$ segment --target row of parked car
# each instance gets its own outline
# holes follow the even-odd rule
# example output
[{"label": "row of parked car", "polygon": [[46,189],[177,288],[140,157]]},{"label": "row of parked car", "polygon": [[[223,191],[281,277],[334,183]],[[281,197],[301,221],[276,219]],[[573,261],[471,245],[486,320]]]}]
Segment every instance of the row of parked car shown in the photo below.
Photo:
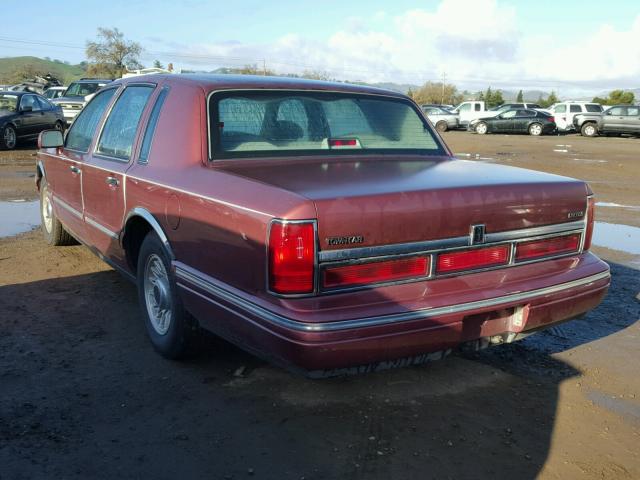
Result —
[{"label": "row of parked car", "polygon": [[[629,105],[617,105],[604,110],[600,104],[588,102],[560,102],[546,109],[535,103],[507,103],[488,110],[484,101],[465,101],[457,106],[432,104],[422,105],[423,111],[439,132],[463,128],[479,134],[496,133],[527,133],[535,136],[560,132],[576,131],[591,137],[601,134],[631,134],[640,135],[640,107]],[[20,140],[34,140],[41,130],[52,128],[63,130],[71,123],[87,103],[101,88],[110,83],[111,79],[84,78],[71,83],[68,87],[62,86],[55,78],[42,77],[41,81],[27,82],[0,90],[0,148],[13,149]]]},{"label": "row of parked car", "polygon": [[41,82],[26,82],[0,91],[0,149],[14,149],[20,141],[35,140],[41,131],[49,129],[56,129],[62,131],[68,127],[87,103],[101,88],[110,83],[110,79],[85,78],[71,83],[68,87],[55,84],[46,88],[40,88]]},{"label": "row of parked car", "polygon": [[640,135],[640,107],[632,105],[618,105],[609,107],[605,110],[602,105],[590,102],[570,101],[557,103],[545,110],[539,104],[525,103],[509,103],[487,110],[483,101],[466,101],[453,108],[449,106],[430,104],[422,105],[423,111],[438,130],[442,132],[452,129],[465,128],[470,131],[480,134],[495,133],[527,133],[535,136],[552,133],[577,131],[583,135],[592,137],[601,134],[627,134]]}]

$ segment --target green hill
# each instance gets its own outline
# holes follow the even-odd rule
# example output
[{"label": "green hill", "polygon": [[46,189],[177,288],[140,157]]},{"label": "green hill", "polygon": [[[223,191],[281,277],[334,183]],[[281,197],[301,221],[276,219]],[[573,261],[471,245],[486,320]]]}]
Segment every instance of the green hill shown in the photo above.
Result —
[{"label": "green hill", "polygon": [[32,79],[36,74],[41,75],[49,73],[56,77],[66,85],[72,81],[80,78],[85,75],[85,71],[82,65],[72,65],[64,63],[58,60],[51,60],[28,56],[21,57],[10,57],[0,58],[0,84],[13,84],[18,83],[24,80]]}]

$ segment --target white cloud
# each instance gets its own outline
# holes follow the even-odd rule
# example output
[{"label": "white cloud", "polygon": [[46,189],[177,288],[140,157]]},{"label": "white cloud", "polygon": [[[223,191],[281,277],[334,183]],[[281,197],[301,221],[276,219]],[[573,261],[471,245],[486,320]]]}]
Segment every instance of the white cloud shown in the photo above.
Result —
[{"label": "white cloud", "polygon": [[[541,35],[524,19],[519,19],[516,9],[499,0],[477,0],[463,4],[458,0],[442,0],[435,10],[412,9],[393,16],[387,11],[371,12],[370,16],[348,20],[345,27],[336,31],[323,41],[309,40],[303,32],[285,35],[268,44],[224,43],[185,46],[180,50],[189,52],[194,58],[184,57],[184,63],[212,66],[212,56],[218,65],[240,65],[265,62],[277,71],[296,73],[308,69],[325,71],[337,77],[352,80],[409,82],[414,83],[437,79],[445,71],[452,82],[472,88],[490,85],[497,87],[534,87],[575,89],[598,89],[616,86],[640,77],[640,14],[626,32],[604,24],[600,29],[566,37],[561,32]],[[519,28],[520,20],[527,28]]]}]

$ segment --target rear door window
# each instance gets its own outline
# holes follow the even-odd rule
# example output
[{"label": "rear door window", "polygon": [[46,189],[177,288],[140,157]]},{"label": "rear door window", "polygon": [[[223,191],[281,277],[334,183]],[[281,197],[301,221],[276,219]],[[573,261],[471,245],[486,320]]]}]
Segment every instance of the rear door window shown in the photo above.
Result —
[{"label": "rear door window", "polygon": [[98,124],[117,89],[111,88],[99,93],[86,105],[76,118],[67,134],[65,142],[65,147],[69,149],[85,153],[87,152],[90,146]]},{"label": "rear door window", "polygon": [[587,112],[594,113],[602,112],[603,111],[603,107],[601,105],[595,104],[587,104],[585,107]]},{"label": "rear door window", "polygon": [[567,109],[566,110],[566,105],[562,104],[556,106],[554,111],[556,112],[554,113],[566,113]]},{"label": "rear door window", "polygon": [[104,125],[96,150],[97,154],[125,161],[130,159],[134,142],[142,114],[154,87],[146,85],[133,85],[126,88],[116,101]]}]

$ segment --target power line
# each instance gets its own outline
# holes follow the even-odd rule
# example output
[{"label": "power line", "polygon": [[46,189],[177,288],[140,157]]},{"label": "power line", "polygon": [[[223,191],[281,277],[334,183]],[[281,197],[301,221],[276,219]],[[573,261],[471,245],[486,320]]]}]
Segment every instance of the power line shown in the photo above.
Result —
[{"label": "power line", "polygon": [[[436,78],[434,72],[430,70],[406,70],[384,71],[371,68],[344,65],[340,67],[319,67],[315,65],[288,60],[268,59],[270,65],[311,70],[324,70],[343,73],[393,76],[408,78],[413,77],[412,81],[416,81],[415,78]],[[167,58],[188,61],[208,61],[220,65],[235,62],[246,65],[262,65],[265,71],[267,58],[257,58],[223,55],[200,54],[192,53],[181,53],[173,51],[159,51],[143,49],[142,57],[151,58]],[[507,85],[511,87],[515,85],[530,84],[545,85],[549,87],[556,87],[561,84],[563,85],[576,86],[581,84],[567,81],[549,80],[534,78],[520,77],[513,79],[457,75],[452,77],[443,72],[442,77],[443,89],[447,78],[451,81],[461,83],[468,83],[500,85]],[[16,38],[0,35],[0,43],[4,43],[54,47],[83,50],[87,47],[74,44],[59,42]]]}]

